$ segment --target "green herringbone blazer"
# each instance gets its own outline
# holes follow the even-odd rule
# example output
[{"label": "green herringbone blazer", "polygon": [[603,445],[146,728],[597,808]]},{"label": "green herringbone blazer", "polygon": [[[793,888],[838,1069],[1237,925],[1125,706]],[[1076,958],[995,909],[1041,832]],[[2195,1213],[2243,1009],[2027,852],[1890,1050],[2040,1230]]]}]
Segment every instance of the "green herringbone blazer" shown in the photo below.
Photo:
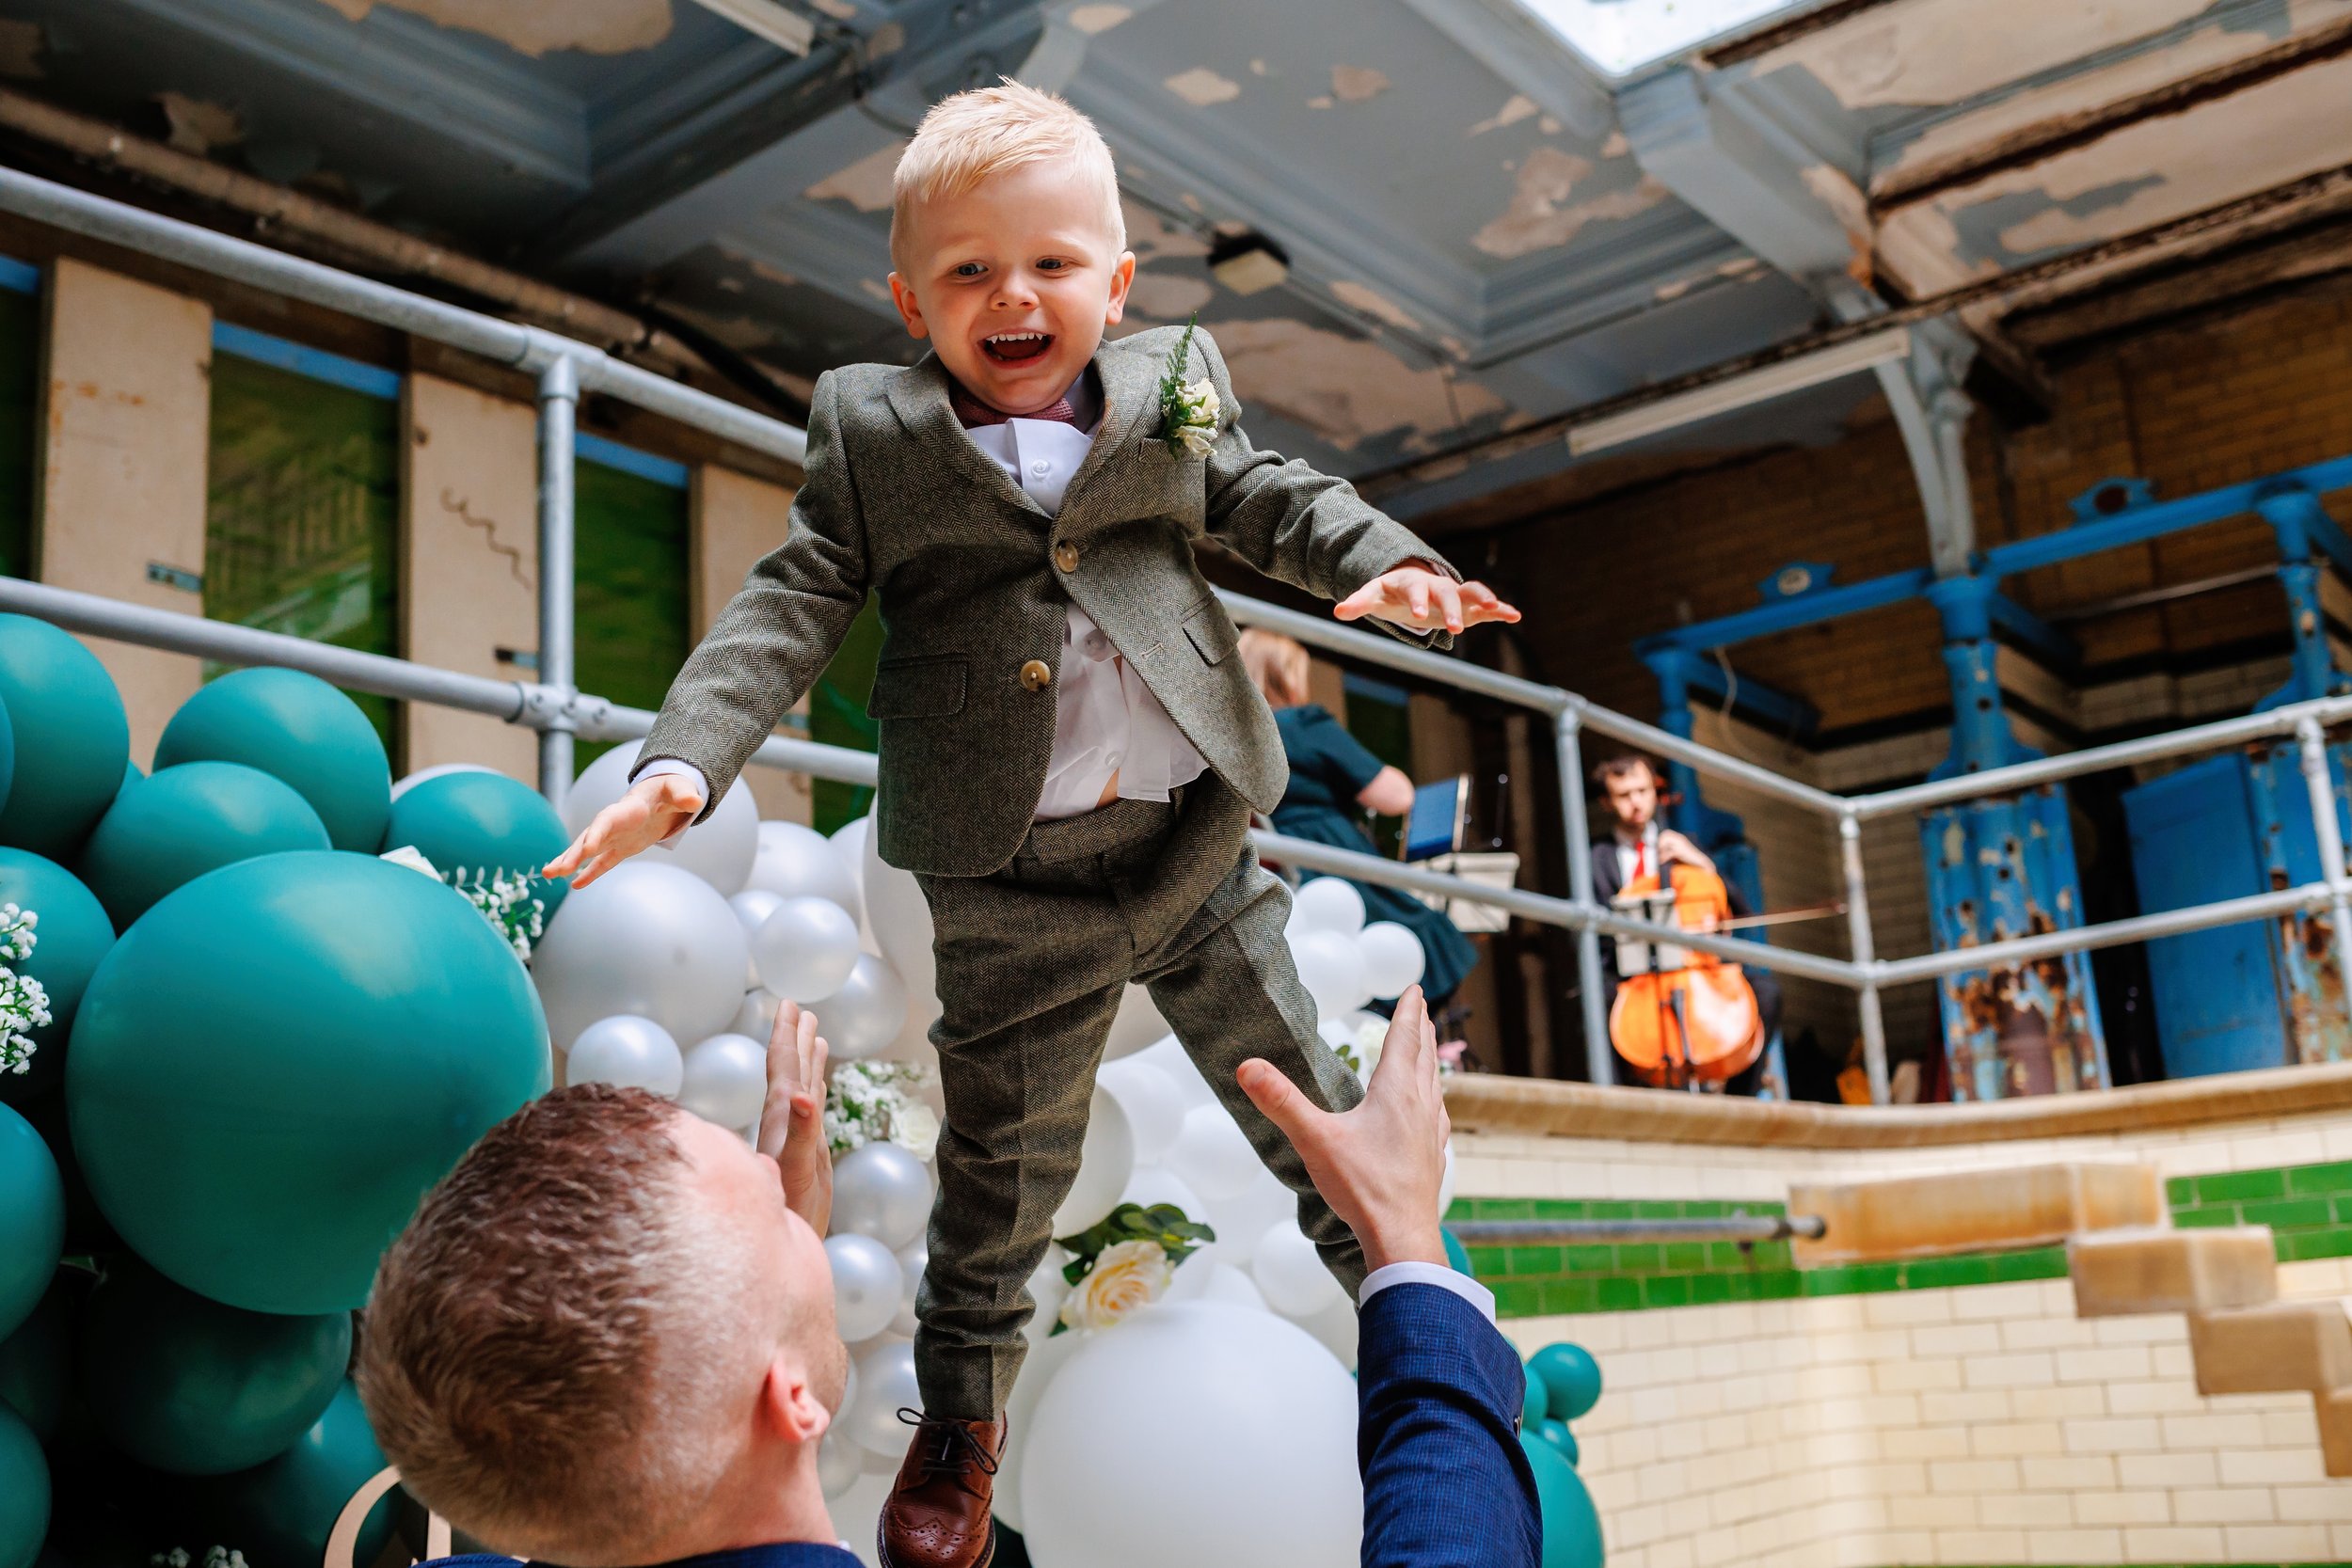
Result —
[{"label": "green herringbone blazer", "polygon": [[[1072,601],[1113,641],[1211,768],[1256,808],[1270,812],[1283,795],[1288,770],[1272,716],[1233,651],[1238,632],[1194,563],[1193,544],[1206,534],[1262,572],[1327,599],[1342,599],[1379,574],[1417,555],[1451,570],[1424,542],[1359,499],[1350,484],[1249,445],[1221,356],[1206,331],[1195,331],[1184,377],[1210,376],[1221,400],[1217,438],[1206,456],[1172,453],[1159,433],[1158,383],[1182,329],[1161,327],[1103,345],[1095,356],[1105,404],[1099,431],[1056,516],[1049,516],[966,436],[949,404],[949,377],[934,355],[909,368],[860,363],[826,372],[814,389],[803,486],[794,499],[787,540],[755,566],[674,681],[638,765],[671,756],[700,768],[717,800],[776,721],[818,677],[873,589],[885,632],[868,711],[880,722],[877,850],[888,863],[938,876],[983,876],[1006,864],[1022,843],[1043,784],[1055,732],[1056,689],[1031,663],[1057,670]],[[1442,647],[1446,636],[1389,629],[1418,642]]]}]

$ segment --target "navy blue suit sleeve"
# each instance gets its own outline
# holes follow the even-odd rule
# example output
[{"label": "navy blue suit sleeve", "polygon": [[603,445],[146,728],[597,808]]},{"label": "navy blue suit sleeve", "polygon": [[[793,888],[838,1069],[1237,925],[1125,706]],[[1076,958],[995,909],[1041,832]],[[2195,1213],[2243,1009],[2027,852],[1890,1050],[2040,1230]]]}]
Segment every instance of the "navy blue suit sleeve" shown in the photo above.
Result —
[{"label": "navy blue suit sleeve", "polygon": [[1376,1291],[1361,1309],[1359,1357],[1359,1456],[1365,1495],[1361,1568],[1537,1568],[1541,1556],[1541,1524],[1534,1475],[1517,1436],[1526,1375],[1512,1346],[1471,1303],[1438,1286],[1406,1282]]}]

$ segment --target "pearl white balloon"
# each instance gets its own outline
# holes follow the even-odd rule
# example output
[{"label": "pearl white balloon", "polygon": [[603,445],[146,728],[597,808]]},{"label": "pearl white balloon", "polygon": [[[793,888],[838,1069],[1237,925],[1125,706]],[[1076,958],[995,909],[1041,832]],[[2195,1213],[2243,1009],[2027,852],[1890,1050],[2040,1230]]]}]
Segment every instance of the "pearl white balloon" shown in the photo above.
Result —
[{"label": "pearl white balloon", "polygon": [[1320,930],[1351,937],[1364,929],[1366,910],[1361,893],[1354,884],[1339,877],[1322,876],[1306,882],[1294,895],[1295,922],[1311,931]]},{"label": "pearl white balloon", "polygon": [[1269,1172],[1263,1172],[1237,1196],[1226,1199],[1208,1199],[1209,1221],[1227,1261],[1240,1267],[1251,1263],[1261,1239],[1277,1224],[1296,1221],[1296,1197]]},{"label": "pearl white balloon", "polygon": [[459,773],[473,772],[494,772],[498,770],[480,765],[462,763],[437,765],[416,770],[393,783],[390,788],[389,799],[395,801],[415,785],[435,778]]},{"label": "pearl white balloon", "polygon": [[[771,913],[784,901],[781,896],[764,889],[747,888],[727,899],[749,941],[754,940],[760,927]],[[759,988],[760,982],[755,953],[747,967],[745,984],[747,990]]]},{"label": "pearl white balloon", "polygon": [[749,947],[733,910],[707,882],[675,867],[642,857],[613,869],[590,886],[570,892],[535,947],[531,968],[556,1048],[568,1051],[583,1030],[598,1019],[625,1013],[654,1019],[675,1038],[700,1040],[723,1030],[741,1004]]},{"label": "pearl white balloon", "polygon": [[1423,977],[1427,958],[1420,938],[1408,927],[1391,920],[1367,923],[1359,938],[1359,950],[1375,999],[1394,1000]]},{"label": "pearl white balloon", "polygon": [[909,1020],[906,990],[886,960],[868,954],[856,954],[847,975],[817,1008],[820,1029],[837,1061],[866,1059],[880,1054],[898,1038]]},{"label": "pearl white balloon", "polygon": [[566,1084],[601,1083],[645,1089],[675,1098],[680,1090],[684,1069],[678,1047],[671,1034],[651,1019],[630,1015],[616,1015],[595,1022],[579,1035],[566,1056]]},{"label": "pearl white balloon", "polygon": [[1132,1058],[1104,1064],[1098,1073],[1098,1085],[1116,1099],[1126,1115],[1134,1135],[1136,1162],[1139,1164],[1156,1164],[1164,1158],[1180,1132],[1187,1106],[1177,1085],[1161,1068]]},{"label": "pearl white balloon", "polygon": [[815,896],[835,904],[855,920],[863,902],[857,882],[834,844],[812,828],[789,821],[765,820],[755,826],[755,856],[747,876],[745,887],[772,893],[783,898]]},{"label": "pearl white balloon", "polygon": [[900,1265],[891,1250],[870,1237],[853,1233],[837,1233],[827,1237],[824,1244],[832,1269],[838,1332],[846,1342],[866,1339],[885,1331],[898,1311],[903,1282]]},{"label": "pearl white balloon", "polygon": [[1181,1101],[1186,1110],[1198,1105],[1216,1103],[1216,1097],[1198,1067],[1184,1051],[1175,1036],[1171,1033],[1143,1051],[1125,1060],[1136,1065],[1156,1068],[1175,1085]]},{"label": "pearl white balloon", "polygon": [[1293,1320],[1324,1345],[1343,1368],[1353,1371],[1359,1363],[1359,1316],[1357,1306],[1342,1291],[1328,1304],[1317,1311]]},{"label": "pearl white balloon", "polygon": [[828,1432],[818,1449],[818,1471],[822,1495],[829,1502],[837,1499],[850,1491],[864,1473],[864,1457],[858,1446],[836,1429]]},{"label": "pearl white balloon", "polygon": [[1089,1127],[1075,1180],[1055,1214],[1050,1233],[1057,1237],[1076,1235],[1110,1215],[1134,1169],[1134,1136],[1119,1101],[1098,1086],[1091,1097]]},{"label": "pearl white balloon", "polygon": [[684,1054],[683,1081],[676,1096],[681,1106],[720,1126],[736,1129],[756,1120],[766,1097],[766,1052],[764,1044],[742,1034],[721,1033],[696,1044]]},{"label": "pearl white balloon", "polygon": [[1158,1010],[1146,987],[1132,982],[1125,986],[1106,1040],[1104,1060],[1107,1062],[1128,1057],[1173,1033]]},{"label": "pearl white balloon", "polygon": [[861,958],[855,919],[838,904],[816,895],[783,897],[751,937],[752,960],[760,987],[779,996],[809,1006],[834,996]]},{"label": "pearl white balloon", "polygon": [[913,1434],[910,1429],[899,1421],[896,1412],[902,1407],[920,1409],[923,1402],[916,1380],[911,1341],[893,1339],[868,1351],[856,1364],[858,1393],[855,1403],[846,1408],[839,1427],[853,1442],[876,1454],[896,1459],[903,1457]]},{"label": "pearl white balloon", "polygon": [[[1356,1388],[1345,1373],[1303,1330],[1275,1316],[1212,1302],[1162,1303],[1108,1332],[1084,1337],[1047,1386],[1032,1417],[1020,1473],[1025,1538],[1038,1568],[1094,1568],[1113,1559],[1123,1568],[1354,1568],[1359,1557],[1363,1502],[1355,1465]],[[1137,1521],[1135,1499],[1152,1495],[1182,1477],[1182,1528],[1154,1528]]]},{"label": "pearl white balloon", "polygon": [[934,931],[928,903],[912,873],[882,862],[874,834],[869,829],[861,847],[866,920],[878,947],[906,988],[914,1021],[926,1027],[940,1016],[933,949]]},{"label": "pearl white balloon", "polygon": [[1294,1221],[1271,1227],[1259,1241],[1251,1265],[1252,1277],[1270,1306],[1288,1317],[1305,1317],[1320,1310],[1344,1294],[1339,1282],[1324,1265],[1312,1243]]},{"label": "pearl white balloon", "polygon": [[1260,1312],[1268,1312],[1272,1310],[1248,1271],[1221,1260],[1211,1271],[1199,1299],[1224,1303]]},{"label": "pearl white balloon", "polygon": [[1120,1196],[1120,1204],[1133,1203],[1145,1208],[1164,1204],[1176,1207],[1188,1220],[1205,1222],[1208,1207],[1199,1195],[1177,1174],[1165,1168],[1137,1166]]},{"label": "pearl white balloon", "polygon": [[1314,1001],[1320,1017],[1336,1017],[1360,1006],[1371,996],[1355,938],[1327,930],[1311,930],[1295,941],[1291,951],[1299,979]]},{"label": "pearl white balloon", "polygon": [[1021,1508],[1021,1460],[1031,1418],[1052,1382],[1087,1337],[1068,1332],[1046,1339],[1033,1347],[1025,1357],[1007,1404],[1008,1432],[1007,1448],[1000,1459],[991,1505],[995,1515],[1016,1530],[1023,1528]]},{"label": "pearl white balloon", "polygon": [[[757,849],[757,809],[748,785],[739,776],[707,817],[674,839],[646,853],[655,863],[667,863],[701,878],[725,896],[742,890]],[[625,742],[599,756],[580,773],[566,797],[564,813],[566,829],[577,838],[604,808],[617,801],[630,788],[628,775],[642,749],[643,742]]]},{"label": "pearl white balloon", "polygon": [[1236,1198],[1263,1173],[1264,1165],[1232,1117],[1221,1105],[1198,1106],[1186,1113],[1182,1129],[1164,1163],[1203,1198],[1214,1202]]},{"label": "pearl white balloon", "polygon": [[834,1233],[851,1232],[873,1238],[889,1250],[906,1245],[921,1233],[930,1216],[934,1194],[930,1172],[913,1154],[894,1144],[875,1141],[841,1156],[835,1163],[832,1228]]},{"label": "pearl white balloon", "polygon": [[1071,1259],[1069,1254],[1057,1244],[1049,1244],[1044,1258],[1025,1283],[1035,1307],[1024,1329],[1032,1354],[1051,1336],[1062,1305],[1072,1289],[1063,1272]]},{"label": "pearl white balloon", "polygon": [[919,1326],[915,1312],[918,1291],[929,1259],[928,1234],[918,1234],[914,1241],[898,1250],[897,1257],[902,1277],[902,1289],[898,1312],[889,1325],[889,1332],[913,1336]]},{"label": "pearl white balloon", "polygon": [[735,1016],[728,1023],[726,1032],[739,1034],[760,1041],[768,1039],[772,1033],[781,1000],[770,992],[756,987],[745,992]]}]

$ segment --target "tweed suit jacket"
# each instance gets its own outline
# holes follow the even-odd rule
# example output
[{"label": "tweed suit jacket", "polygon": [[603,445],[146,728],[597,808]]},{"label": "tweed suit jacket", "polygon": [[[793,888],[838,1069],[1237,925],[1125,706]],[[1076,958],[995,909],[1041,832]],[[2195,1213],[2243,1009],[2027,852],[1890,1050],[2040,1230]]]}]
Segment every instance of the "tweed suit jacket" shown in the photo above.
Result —
[{"label": "tweed suit jacket", "polygon": [[[817,680],[873,590],[885,633],[867,713],[880,722],[876,850],[888,863],[936,876],[985,876],[1008,863],[1024,840],[1042,787],[1055,735],[1057,672],[1072,601],[1109,637],[1211,768],[1258,809],[1270,812],[1283,793],[1288,770],[1271,714],[1233,651],[1238,632],[1194,563],[1194,541],[1211,536],[1263,573],[1333,600],[1413,556],[1452,571],[1421,539],[1359,499],[1350,484],[1249,445],[1222,358],[1207,331],[1195,331],[1184,376],[1212,380],[1221,406],[1212,451],[1173,454],[1161,436],[1157,387],[1182,329],[1159,328],[1103,345],[1096,356],[1104,410],[1091,447],[1055,515],[1049,515],[966,436],[949,404],[950,377],[933,354],[911,368],[859,364],[826,372],[814,389],[804,468],[785,543],[758,562],[675,680],[637,766],[674,756],[700,768],[716,801],[780,716]],[[1446,636],[1387,628],[1424,645],[1445,646]]]}]

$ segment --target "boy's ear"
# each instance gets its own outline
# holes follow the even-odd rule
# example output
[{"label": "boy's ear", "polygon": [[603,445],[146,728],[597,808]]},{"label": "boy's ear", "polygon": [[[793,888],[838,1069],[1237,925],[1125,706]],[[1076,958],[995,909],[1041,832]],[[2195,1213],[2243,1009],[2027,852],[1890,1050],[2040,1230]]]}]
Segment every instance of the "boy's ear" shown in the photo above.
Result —
[{"label": "boy's ear", "polygon": [[1117,325],[1121,321],[1125,303],[1136,270],[1136,259],[1133,251],[1123,251],[1113,266],[1105,315],[1105,325]]},{"label": "boy's ear", "polygon": [[894,271],[888,275],[888,282],[894,302],[901,314],[911,337],[920,340],[928,337],[928,327],[923,319],[920,307],[913,289]]}]

